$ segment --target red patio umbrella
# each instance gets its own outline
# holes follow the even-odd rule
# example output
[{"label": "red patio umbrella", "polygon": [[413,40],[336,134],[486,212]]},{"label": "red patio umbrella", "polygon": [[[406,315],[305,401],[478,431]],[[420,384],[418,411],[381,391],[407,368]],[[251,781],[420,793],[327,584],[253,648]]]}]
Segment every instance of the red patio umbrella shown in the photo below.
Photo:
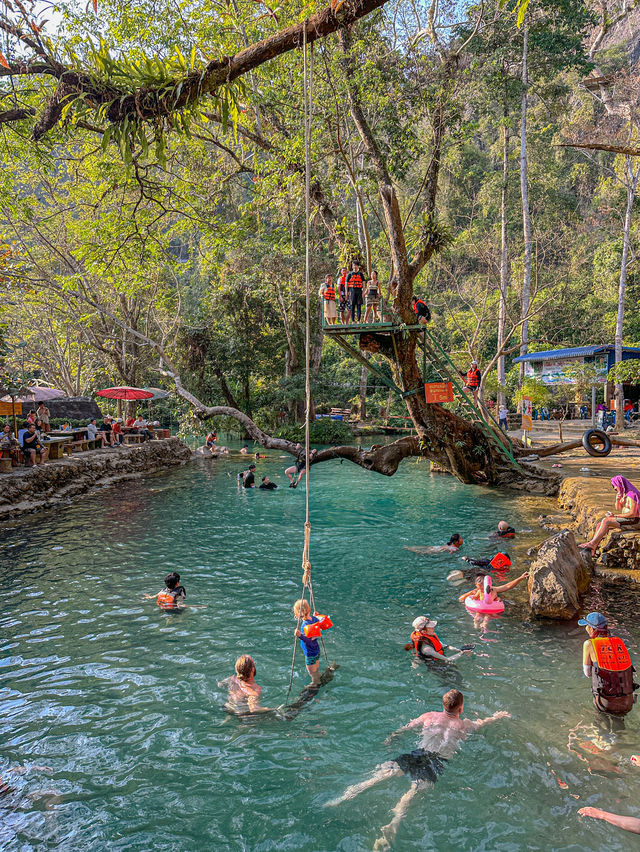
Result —
[{"label": "red patio umbrella", "polygon": [[144,389],[132,387],[113,387],[97,391],[97,395],[110,399],[123,400],[143,400],[153,398],[154,394]]}]

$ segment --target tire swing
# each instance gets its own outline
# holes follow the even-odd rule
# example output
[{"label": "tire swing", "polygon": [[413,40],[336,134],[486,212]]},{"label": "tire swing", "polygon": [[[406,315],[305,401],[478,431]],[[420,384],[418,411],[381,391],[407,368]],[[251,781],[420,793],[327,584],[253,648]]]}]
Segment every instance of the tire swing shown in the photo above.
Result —
[{"label": "tire swing", "polygon": [[584,433],[582,440],[582,444],[587,453],[593,457],[604,457],[609,455],[612,449],[612,443],[610,437],[604,431],[597,429],[590,429]]}]

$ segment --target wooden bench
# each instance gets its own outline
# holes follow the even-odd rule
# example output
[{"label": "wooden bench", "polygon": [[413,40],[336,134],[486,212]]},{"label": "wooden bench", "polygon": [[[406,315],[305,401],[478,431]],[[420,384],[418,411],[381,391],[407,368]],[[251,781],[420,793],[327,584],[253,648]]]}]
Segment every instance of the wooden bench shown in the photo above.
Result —
[{"label": "wooden bench", "polygon": [[78,440],[69,442],[64,445],[64,452],[70,456],[74,452],[76,448],[81,452],[88,449],[88,442],[85,440]]},{"label": "wooden bench", "polygon": [[136,433],[125,433],[123,436],[123,440],[125,444],[134,443],[140,443],[144,442],[144,436]]}]

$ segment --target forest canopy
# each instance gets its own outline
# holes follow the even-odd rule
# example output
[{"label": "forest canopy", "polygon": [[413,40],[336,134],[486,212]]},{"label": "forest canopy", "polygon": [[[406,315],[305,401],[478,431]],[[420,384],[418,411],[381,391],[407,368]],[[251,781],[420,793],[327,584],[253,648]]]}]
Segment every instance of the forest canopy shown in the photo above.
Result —
[{"label": "forest canopy", "polygon": [[[498,3],[332,2],[278,6],[259,0],[231,0],[219,3],[167,2],[22,3],[10,0],[1,14],[0,97],[0,216],[2,245],[4,370],[37,376],[72,396],[111,384],[172,386],[172,374],[204,405],[237,408],[270,432],[304,417],[304,125],[302,40],[313,43],[311,166],[312,391],[316,411],[361,404],[366,397],[372,417],[384,409],[429,419],[410,402],[390,398],[387,385],[322,335],[318,289],[325,275],[356,259],[378,272],[383,298],[404,324],[411,323],[410,296],[418,293],[431,307],[433,333],[461,371],[475,357],[482,369],[481,398],[514,404],[522,376],[512,360],[519,352],[587,343],[638,345],[637,208],[637,100],[635,9],[625,4],[542,0],[515,8]],[[389,377],[408,382],[416,370],[401,370],[374,347],[366,354]],[[411,339],[401,356],[422,365]]]}]

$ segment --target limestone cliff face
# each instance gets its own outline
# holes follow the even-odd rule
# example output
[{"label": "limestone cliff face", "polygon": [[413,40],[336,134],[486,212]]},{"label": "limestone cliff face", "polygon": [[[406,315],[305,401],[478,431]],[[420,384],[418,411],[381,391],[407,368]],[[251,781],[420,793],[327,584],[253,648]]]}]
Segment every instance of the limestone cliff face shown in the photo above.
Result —
[{"label": "limestone cliff face", "polygon": [[30,468],[17,467],[10,474],[0,474],[0,518],[48,508],[97,486],[103,486],[119,481],[138,477],[189,461],[192,456],[191,450],[176,437],[138,445],[80,453],[69,458]]}]

